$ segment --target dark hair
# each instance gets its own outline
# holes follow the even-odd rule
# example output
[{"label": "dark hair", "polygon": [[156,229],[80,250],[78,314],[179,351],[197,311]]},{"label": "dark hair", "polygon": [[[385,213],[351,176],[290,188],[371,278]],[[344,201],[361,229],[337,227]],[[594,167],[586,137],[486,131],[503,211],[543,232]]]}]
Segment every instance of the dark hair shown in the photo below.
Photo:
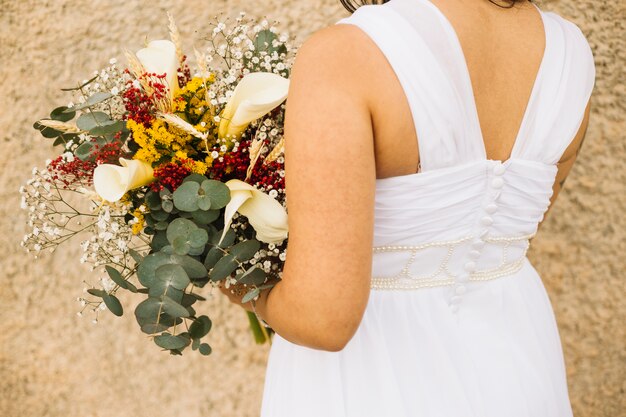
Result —
[{"label": "dark hair", "polygon": [[[359,7],[366,4],[372,4],[371,0],[366,1],[362,0],[358,1],[354,0],[340,0],[341,3],[349,12],[353,13]],[[499,7],[506,8],[512,8],[515,4],[525,0],[501,0],[509,4],[505,6],[493,0],[487,0]],[[374,0],[373,4],[379,4],[386,3],[390,0]]]}]

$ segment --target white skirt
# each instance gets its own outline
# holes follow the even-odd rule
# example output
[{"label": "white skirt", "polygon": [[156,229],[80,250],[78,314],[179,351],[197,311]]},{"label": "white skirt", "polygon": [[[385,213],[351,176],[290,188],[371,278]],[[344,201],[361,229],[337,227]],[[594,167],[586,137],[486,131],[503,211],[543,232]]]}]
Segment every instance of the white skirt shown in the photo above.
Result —
[{"label": "white skirt", "polygon": [[276,334],[270,353],[266,374],[261,417],[572,417],[568,393],[561,343],[551,303],[539,276],[526,259],[522,269],[512,275],[469,285],[459,310],[454,314],[447,304],[447,287],[426,288],[415,290],[372,290],[362,322],[354,337],[341,352],[320,351],[293,344]]}]

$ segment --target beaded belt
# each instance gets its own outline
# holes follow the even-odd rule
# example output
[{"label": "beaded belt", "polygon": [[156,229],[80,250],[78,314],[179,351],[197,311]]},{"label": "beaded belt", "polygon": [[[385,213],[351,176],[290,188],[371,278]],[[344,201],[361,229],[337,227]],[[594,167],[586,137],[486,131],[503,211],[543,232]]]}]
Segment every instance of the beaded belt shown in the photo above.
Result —
[{"label": "beaded belt", "polygon": [[[523,265],[529,245],[528,240],[533,237],[535,233],[527,235],[515,237],[482,237],[479,242],[481,246],[477,246],[475,241],[468,255],[471,259],[464,266],[464,273],[456,274],[451,272],[448,264],[458,247],[475,240],[473,235],[452,241],[434,242],[413,246],[377,246],[373,248],[374,255],[382,253],[399,252],[409,253],[410,257],[400,272],[392,276],[374,276],[371,280],[371,289],[382,290],[409,290],[427,287],[454,285],[460,281],[461,276],[465,276],[468,281],[485,281],[512,274],[520,270]],[[437,269],[429,275],[418,276],[411,273],[410,268],[415,261],[418,252],[432,248],[446,248],[447,250],[443,260]],[[500,263],[491,269],[476,270],[476,262],[481,254],[480,250],[485,244],[502,245],[502,254]],[[508,250],[511,244],[520,242],[524,244],[521,255],[512,261],[508,259]]]}]

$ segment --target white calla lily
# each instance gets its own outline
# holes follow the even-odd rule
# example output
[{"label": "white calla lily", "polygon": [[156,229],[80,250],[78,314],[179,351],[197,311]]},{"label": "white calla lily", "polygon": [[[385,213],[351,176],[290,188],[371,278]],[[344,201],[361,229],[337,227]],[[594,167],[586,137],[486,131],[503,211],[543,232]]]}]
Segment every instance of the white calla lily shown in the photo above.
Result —
[{"label": "white calla lily", "polygon": [[147,47],[136,52],[136,56],[147,72],[159,75],[165,74],[170,94],[170,99],[173,99],[175,92],[179,89],[178,78],[178,69],[180,64],[177,56],[175,44],[168,40],[155,40],[148,43]]},{"label": "white calla lily", "polygon": [[265,72],[255,72],[244,76],[235,89],[232,96],[223,111],[221,117],[219,128],[219,137],[223,138],[229,135],[232,137],[238,137],[244,131],[251,122],[265,115],[282,103],[287,97],[289,86],[289,80],[276,74]]},{"label": "white calla lily", "polygon": [[96,193],[105,200],[111,202],[119,201],[128,191],[139,187],[147,185],[154,181],[153,170],[151,165],[143,161],[120,158],[120,162],[121,166],[110,164],[103,164],[96,167],[94,171],[93,182]]},{"label": "white calla lily", "polygon": [[256,238],[260,241],[267,243],[279,243],[286,239],[288,234],[288,229],[287,214],[285,208],[275,199],[251,185],[239,180],[234,179],[226,182],[231,194],[231,199],[225,209],[225,222],[224,231],[220,240],[220,243],[229,229],[235,212],[237,212],[247,217],[249,222],[256,232]]}]

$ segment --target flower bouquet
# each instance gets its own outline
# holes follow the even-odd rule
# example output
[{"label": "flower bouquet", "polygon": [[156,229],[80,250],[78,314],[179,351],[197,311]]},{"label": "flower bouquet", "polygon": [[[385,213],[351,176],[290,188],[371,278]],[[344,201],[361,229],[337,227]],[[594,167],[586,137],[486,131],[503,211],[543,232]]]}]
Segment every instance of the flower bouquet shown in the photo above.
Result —
[{"label": "flower bouquet", "polygon": [[[196,66],[193,73],[182,50],[179,33],[170,15],[170,40],[154,40],[135,53],[126,52],[128,68],[119,67],[117,60],[74,88],[64,89],[74,95],[72,104],[54,109],[48,118],[37,121],[33,127],[64,150],[41,169],[34,168],[32,177],[21,189],[22,207],[28,210],[30,231],[21,243],[29,252],[53,251],[61,244],[77,236],[83,252],[81,262],[102,273],[99,287],[86,289],[87,295],[78,298],[83,310],[91,308],[97,321],[99,311],[108,310],[120,317],[124,309],[116,294],[123,289],[144,297],[134,311],[140,330],[149,335],[158,346],[178,356],[189,346],[207,356],[212,350],[203,339],[211,329],[210,317],[196,313],[197,303],[206,299],[197,292],[208,284],[244,287],[243,302],[248,302],[281,279],[287,244],[287,219],[284,190],[283,123],[289,76],[294,51],[287,38],[265,20],[257,23],[240,15],[232,26],[217,18],[210,26],[209,47],[195,53]],[[253,334],[259,344],[270,340],[271,330],[260,325],[255,315],[248,313]]]}]

